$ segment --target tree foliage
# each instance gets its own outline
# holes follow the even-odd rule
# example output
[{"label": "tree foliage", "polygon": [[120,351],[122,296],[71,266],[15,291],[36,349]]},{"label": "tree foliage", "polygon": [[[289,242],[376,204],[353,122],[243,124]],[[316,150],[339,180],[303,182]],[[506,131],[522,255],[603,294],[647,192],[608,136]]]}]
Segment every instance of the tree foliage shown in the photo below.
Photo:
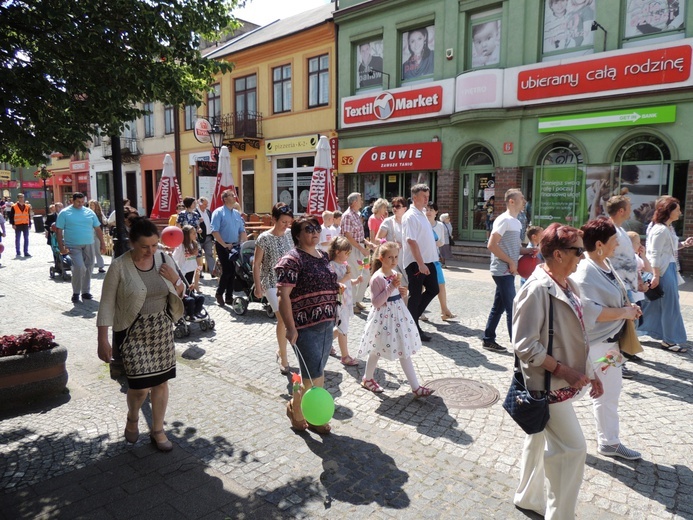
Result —
[{"label": "tree foliage", "polygon": [[209,89],[215,74],[229,70],[229,65],[203,58],[199,50],[199,38],[215,39],[221,32],[233,29],[238,25],[230,13],[240,0],[0,0],[0,99],[4,107],[0,117],[0,161],[41,163],[50,152],[60,152],[67,155],[84,148],[96,124],[104,134],[118,135],[124,122],[131,121],[143,114],[136,107],[137,102],[158,101],[171,105],[200,104],[200,95]]}]

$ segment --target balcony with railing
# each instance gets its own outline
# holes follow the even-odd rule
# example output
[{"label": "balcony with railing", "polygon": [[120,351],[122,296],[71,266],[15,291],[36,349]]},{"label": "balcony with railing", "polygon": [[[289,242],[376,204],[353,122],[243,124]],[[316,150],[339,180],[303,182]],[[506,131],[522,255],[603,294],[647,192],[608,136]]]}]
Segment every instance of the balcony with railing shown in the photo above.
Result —
[{"label": "balcony with railing", "polygon": [[[135,138],[124,137],[120,137],[120,142],[121,154],[123,158],[128,157],[135,157],[141,155],[139,140]],[[102,142],[102,151],[103,157],[112,157],[112,149],[110,139],[104,139]]]},{"label": "balcony with railing", "polygon": [[261,113],[250,111],[240,111],[233,113],[225,114],[216,118],[212,118],[211,125],[218,125],[224,132],[224,144],[230,145],[244,152],[247,144],[256,149],[260,149],[260,142],[263,138],[262,127],[262,123],[263,117]]}]

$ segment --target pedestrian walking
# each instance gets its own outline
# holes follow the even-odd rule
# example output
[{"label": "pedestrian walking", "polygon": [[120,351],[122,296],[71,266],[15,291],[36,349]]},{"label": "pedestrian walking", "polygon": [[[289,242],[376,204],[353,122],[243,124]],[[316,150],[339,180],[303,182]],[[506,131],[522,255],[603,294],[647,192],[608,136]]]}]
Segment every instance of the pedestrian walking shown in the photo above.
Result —
[{"label": "pedestrian walking", "polygon": [[15,232],[15,239],[16,257],[21,257],[20,241],[23,236],[23,252],[25,258],[30,258],[29,249],[29,231],[31,227],[31,219],[32,209],[31,205],[25,202],[25,196],[22,192],[17,195],[17,202],[11,206],[9,217],[10,224]]},{"label": "pedestrian walking", "polygon": [[215,296],[218,305],[231,304],[233,299],[233,289],[235,274],[235,258],[238,253],[238,246],[247,240],[247,235],[245,229],[245,223],[239,211],[233,208],[236,202],[234,190],[224,190],[221,196],[223,205],[213,211],[211,222],[211,232],[214,238],[218,261],[221,263],[222,270]]},{"label": "pedestrian walking", "polygon": [[516,293],[515,286],[515,277],[518,273],[517,268],[517,263],[521,254],[532,254],[535,250],[522,247],[521,226],[517,216],[524,206],[525,199],[520,189],[508,189],[505,194],[506,211],[494,219],[487,247],[491,254],[490,271],[496,287],[493,305],[488,317],[482,340],[484,349],[497,352],[505,352],[506,348],[496,342],[496,329],[504,311],[506,314],[508,334],[512,339],[512,314],[513,302]]},{"label": "pedestrian walking", "polygon": [[342,216],[341,227],[341,234],[346,237],[352,247],[352,253],[349,257],[348,263],[353,273],[357,272],[360,268],[363,272],[363,280],[358,286],[354,288],[353,298],[354,304],[354,312],[358,313],[366,308],[362,303],[367,287],[368,289],[369,271],[363,268],[364,260],[370,256],[370,250],[374,248],[372,243],[366,240],[360,211],[363,202],[361,193],[353,192],[347,198],[347,202],[349,207]]},{"label": "pedestrian walking", "polygon": [[264,296],[274,312],[277,320],[276,329],[276,334],[278,349],[276,353],[276,360],[279,365],[279,370],[282,375],[288,375],[290,371],[287,350],[286,328],[279,307],[277,281],[277,276],[274,268],[282,257],[288,253],[294,247],[289,230],[294,220],[292,208],[283,202],[278,202],[272,209],[271,215],[273,224],[272,228],[260,234],[256,240],[253,267],[254,291],[256,298],[260,299]]},{"label": "pedestrian walking", "polygon": [[[514,302],[513,323],[513,345],[527,389],[533,392],[544,392],[546,371],[550,372],[549,419],[543,431],[525,437],[521,461],[519,484],[514,496],[514,504],[521,508],[534,511],[548,520],[575,519],[579,490],[583,480],[586,452],[585,439],[573,406],[586,386],[591,385],[590,396],[598,398],[604,390],[589,358],[589,345],[585,332],[582,304],[578,287],[569,277],[576,269],[582,258],[583,243],[579,231],[575,228],[554,223],[547,228],[540,246],[546,262],[537,267],[521,288]],[[551,356],[547,351],[551,343]],[[549,324],[552,317],[553,331]]]},{"label": "pedestrian walking", "polygon": [[618,246],[618,237],[615,225],[607,218],[601,217],[589,221],[582,227],[584,247],[587,254],[586,260],[580,264],[571,278],[578,286],[582,296],[584,321],[590,344],[590,360],[593,365],[600,368],[600,376],[604,390],[603,394],[593,400],[593,412],[597,428],[598,446],[598,453],[605,456],[635,460],[641,458],[641,454],[623,445],[620,440],[618,407],[622,386],[621,356],[618,343],[627,320],[637,320],[642,314],[641,308],[630,302],[625,285],[609,260]]},{"label": "pedestrian walking", "polygon": [[428,219],[431,226],[435,241],[438,248],[438,260],[434,262],[439,289],[438,296],[439,303],[441,310],[441,320],[446,321],[456,318],[456,315],[451,312],[447,304],[447,297],[446,284],[442,266],[440,251],[444,245],[445,225],[436,219],[438,212],[438,205],[434,202],[429,202],[427,206],[426,213]]},{"label": "pedestrian walking", "polygon": [[56,224],[56,238],[61,254],[69,254],[72,264],[72,303],[80,302],[80,294],[83,301],[93,299],[90,291],[92,271],[94,263],[94,247],[95,233],[98,240],[101,254],[105,254],[105,244],[101,227],[101,223],[94,212],[88,208],[84,207],[85,201],[85,195],[79,191],[72,195],[72,204],[60,212]]},{"label": "pedestrian walking", "polygon": [[375,370],[380,359],[399,360],[415,398],[430,396],[435,391],[420,384],[411,357],[423,347],[412,316],[403,302],[400,276],[396,271],[399,253],[399,246],[393,242],[385,242],[376,249],[370,281],[372,306],[367,319],[357,356],[362,359],[367,357],[366,369],[361,385],[368,390],[375,393],[382,393],[383,389],[374,378]]},{"label": "pedestrian walking", "polygon": [[[105,263],[100,251],[98,236],[96,230],[94,232],[94,253],[95,263],[99,273],[105,273]],[[97,200],[93,199],[89,201],[89,207],[95,214],[100,223],[101,223],[100,228],[103,234],[104,229],[106,228],[107,222],[104,216],[101,205]]]},{"label": "pedestrian walking", "polygon": [[302,383],[287,404],[286,412],[293,429],[299,431],[310,429],[320,434],[329,434],[331,430],[329,423],[320,426],[307,423],[301,411],[301,402],[303,394],[313,386],[324,387],[324,369],[328,360],[333,340],[333,330],[337,313],[338,288],[337,275],[330,269],[327,253],[317,249],[321,227],[316,217],[304,216],[295,220],[291,227],[291,233],[295,248],[284,255],[275,267],[279,299],[279,311],[286,326],[286,338],[295,348],[298,359]]},{"label": "pedestrian walking", "polygon": [[404,258],[402,250],[404,241],[402,233],[402,218],[407,209],[407,201],[402,197],[396,197],[391,200],[391,204],[393,215],[386,218],[380,226],[376,239],[376,243],[382,243],[383,241],[394,242],[399,246],[399,253],[397,271],[401,275],[400,280],[400,285],[404,290],[403,298],[406,306],[408,299],[408,280],[404,263]]},{"label": "pedestrian walking", "polygon": [[349,354],[348,345],[348,332],[350,320],[353,315],[353,303],[352,294],[353,288],[359,285],[362,281],[362,274],[353,279],[351,269],[348,263],[348,257],[350,256],[352,249],[351,245],[345,237],[339,236],[334,238],[331,242],[328,251],[331,269],[336,273],[338,282],[343,285],[334,335],[338,339],[338,343],[340,351],[340,360],[343,365],[348,366],[357,366],[358,362]]},{"label": "pedestrian walking", "polygon": [[409,284],[409,298],[407,306],[417,328],[421,341],[429,341],[433,339],[420,328],[419,319],[430,303],[437,295],[439,291],[438,279],[434,262],[438,261],[438,253],[437,248],[430,224],[425,213],[429,198],[430,190],[426,184],[416,184],[411,189],[412,204],[402,217],[403,253],[405,267]]},{"label": "pedestrian walking", "polygon": [[110,363],[112,359],[112,350],[107,331],[112,328],[112,343],[119,348],[128,382],[127,399],[128,412],[124,436],[128,443],[136,443],[139,435],[139,412],[149,393],[152,410],[150,440],[160,451],[167,452],[174,448],[163,429],[169,394],[168,380],[176,376],[176,361],[173,326],[182,316],[184,311],[181,298],[185,287],[170,256],[158,251],[159,234],[156,225],[145,218],[135,218],[130,226],[129,241],[132,249],[114,259],[105,277],[97,319],[98,335],[98,356],[103,362]]},{"label": "pedestrian walking", "polygon": [[200,217],[199,224],[200,231],[198,236],[198,240],[203,250],[204,254],[206,267],[209,274],[214,278],[215,259],[213,254],[214,240],[211,231],[211,222],[212,212],[208,209],[209,203],[207,197],[199,197],[197,211]]}]

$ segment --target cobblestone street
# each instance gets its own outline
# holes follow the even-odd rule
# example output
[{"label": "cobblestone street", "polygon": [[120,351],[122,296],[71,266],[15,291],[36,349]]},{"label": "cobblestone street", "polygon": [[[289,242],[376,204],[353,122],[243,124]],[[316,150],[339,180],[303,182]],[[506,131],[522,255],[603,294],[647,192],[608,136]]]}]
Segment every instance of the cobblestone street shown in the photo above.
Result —
[{"label": "cobblestone street", "polygon": [[[163,455],[149,444],[147,423],[151,419],[147,403],[140,419],[140,440],[133,448],[122,439],[126,415],[125,391],[96,356],[96,316],[104,274],[95,275],[92,288],[95,300],[72,305],[70,282],[48,278],[53,256],[42,235],[31,233],[31,258],[14,258],[14,235],[9,225],[0,267],[0,335],[18,333],[28,326],[52,330],[58,343],[68,348],[69,394],[32,408],[17,408],[0,414],[0,518],[117,518],[396,518],[401,519],[448,518],[532,518],[512,505],[524,435],[501,407],[501,402],[475,408],[459,408],[460,401],[469,399],[474,385],[447,389],[428,399],[414,400],[399,363],[381,361],[375,376],[386,392],[377,396],[359,387],[365,364],[346,368],[333,356],[327,364],[326,385],[336,402],[332,436],[292,432],[283,409],[290,392],[289,378],[280,375],[275,359],[275,325],[256,303],[242,317],[213,303],[215,280],[202,280],[208,310],[216,322],[216,330],[203,332],[194,324],[190,336],[176,341],[178,363],[177,378],[172,380],[166,430],[176,449]],[[579,519],[640,518],[693,518],[693,352],[675,355],[645,340],[642,364],[628,363],[638,376],[624,382],[620,411],[623,444],[642,452],[642,461],[613,460],[598,455],[590,400],[585,397],[575,405],[588,443],[587,463],[578,512]],[[434,339],[412,358],[421,381],[459,377],[492,386],[503,397],[511,380],[513,355],[483,351],[480,338],[491,304],[495,287],[485,264],[456,264],[445,272],[450,309],[459,316],[455,322],[441,322],[437,300],[429,308],[430,323],[422,325]],[[693,281],[682,287],[682,309],[689,334],[693,334]],[[349,345],[354,354],[367,316],[352,318]],[[499,327],[498,342],[509,347],[504,318]]]}]

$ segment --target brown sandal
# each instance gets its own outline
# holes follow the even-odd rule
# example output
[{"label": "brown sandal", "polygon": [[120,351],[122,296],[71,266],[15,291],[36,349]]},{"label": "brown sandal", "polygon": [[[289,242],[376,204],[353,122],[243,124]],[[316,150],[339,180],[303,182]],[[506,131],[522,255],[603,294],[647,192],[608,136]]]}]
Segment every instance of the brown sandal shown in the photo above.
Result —
[{"label": "brown sandal", "polygon": [[287,416],[290,420],[291,424],[291,428],[297,431],[304,431],[309,428],[308,423],[304,419],[300,421],[295,419],[293,412],[293,402],[289,401],[286,406],[286,412]]},{"label": "brown sandal", "polygon": [[129,416],[126,418],[127,422],[136,425],[135,431],[129,431],[126,426],[124,432],[124,436],[127,442],[132,444],[136,443],[139,437],[139,430],[137,426],[140,419],[131,420]]},{"label": "brown sandal", "polygon": [[331,425],[330,427],[329,423],[324,425],[319,426],[310,424],[311,423],[307,423],[308,425],[308,429],[314,432],[319,434],[324,435],[330,434],[331,430]]}]

